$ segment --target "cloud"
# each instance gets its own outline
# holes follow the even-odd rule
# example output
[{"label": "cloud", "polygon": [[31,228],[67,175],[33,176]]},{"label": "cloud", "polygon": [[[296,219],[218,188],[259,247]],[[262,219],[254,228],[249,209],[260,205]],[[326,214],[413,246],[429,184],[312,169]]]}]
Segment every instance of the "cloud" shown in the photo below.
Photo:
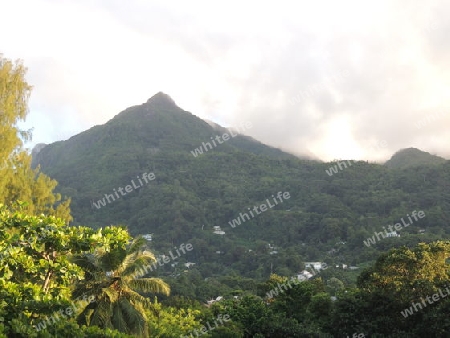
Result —
[{"label": "cloud", "polygon": [[[447,38],[450,24],[446,18],[450,5],[442,1],[421,2],[417,1],[310,1],[242,2],[232,1],[220,4],[204,1],[185,2],[181,1],[90,1],[18,0],[7,4],[4,13],[24,13],[19,26],[14,15],[6,15],[0,24],[0,36],[6,57],[23,59],[29,69],[29,80],[34,86],[29,123],[35,123],[35,143],[42,138],[57,140],[58,135],[66,137],[108,120],[125,108],[145,101],[158,91],[165,91],[183,108],[203,118],[218,121],[228,126],[251,120],[254,127],[248,131],[250,135],[266,143],[297,153],[312,152],[324,160],[346,158],[383,160],[401,148],[414,147],[448,156],[450,109],[449,65],[450,45]],[[418,129],[414,123],[440,111],[440,118]],[[373,150],[373,143],[386,141],[387,148]]]}]

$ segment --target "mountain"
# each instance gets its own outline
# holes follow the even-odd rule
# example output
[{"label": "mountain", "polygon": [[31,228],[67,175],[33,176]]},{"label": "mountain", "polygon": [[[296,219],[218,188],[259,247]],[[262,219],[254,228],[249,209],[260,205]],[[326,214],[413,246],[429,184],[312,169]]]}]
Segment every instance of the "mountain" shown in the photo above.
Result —
[{"label": "mountain", "polygon": [[394,169],[403,169],[413,167],[428,165],[436,165],[441,164],[446,162],[446,159],[420,150],[416,148],[407,148],[399,151],[394,154],[385,164],[388,168]]},{"label": "mountain", "polygon": [[[73,198],[72,207],[75,223],[89,224],[95,226],[120,222],[128,224],[136,231],[147,231],[144,226],[135,223],[140,218],[143,223],[142,212],[134,209],[142,207],[143,201],[150,203],[147,199],[159,199],[149,191],[131,194],[114,205],[98,209],[94,206],[107,194],[113,193],[115,188],[124,187],[140,174],[154,172],[156,179],[155,188],[160,197],[165,196],[172,200],[187,199],[189,204],[200,197],[193,194],[192,187],[185,187],[186,195],[182,197],[174,197],[172,189],[180,190],[179,184],[188,177],[203,180],[215,180],[214,184],[204,186],[204,181],[195,183],[204,190],[214,190],[217,197],[218,188],[211,188],[223,179],[222,185],[228,184],[226,176],[241,177],[261,174],[251,169],[258,166],[251,159],[273,163],[283,160],[298,160],[295,156],[265,145],[249,137],[238,133],[245,128],[240,127],[237,131],[210,124],[177,106],[169,96],[160,92],[143,104],[127,108],[105,124],[96,126],[65,141],[60,141],[40,148],[33,158],[33,166],[40,165],[42,170],[58,181],[60,192]],[[124,211],[122,207],[134,211],[130,214]],[[158,200],[151,203],[158,206],[162,202]],[[228,140],[224,141],[224,134],[228,135]],[[140,199],[141,193],[145,195],[144,199]],[[216,136],[221,136],[218,142]],[[139,202],[133,203],[136,198]]]},{"label": "mountain", "polygon": [[[234,131],[202,120],[177,106],[169,96],[159,92],[143,104],[128,108],[103,125],[96,126],[69,139],[44,146],[33,158],[33,165],[40,165],[42,171],[59,182],[57,191],[72,198],[71,205],[74,223],[96,227],[114,224],[126,224],[132,234],[150,234],[152,250],[164,254],[183,243],[191,243],[194,249],[188,258],[200,278],[218,275],[240,275],[252,278],[266,278],[272,272],[288,276],[302,270],[302,262],[323,260],[328,264],[364,264],[376,257],[377,253],[394,246],[449,237],[450,216],[450,160],[438,165],[393,170],[386,166],[359,161],[343,166],[341,162],[332,175],[327,174],[336,163],[325,163],[299,158],[267,146]],[[414,210],[423,210],[427,217],[401,231],[401,237],[386,239],[369,248],[362,242],[388,224],[392,224]],[[168,266],[157,271],[162,274],[173,272]]]},{"label": "mountain", "polygon": [[35,145],[32,150],[31,154],[32,158],[36,158],[37,154],[46,146],[48,145],[43,143],[39,143]]},{"label": "mountain", "polygon": [[[141,105],[128,108],[103,125],[94,127],[73,137],[66,141],[57,142],[45,149],[44,153],[34,156],[33,165],[39,163],[43,166],[50,166],[54,161],[70,163],[81,156],[90,156],[106,149],[114,148],[115,152],[128,152],[130,147],[139,152],[139,156],[150,156],[168,151],[188,153],[208,142],[215,151],[229,153],[240,149],[256,154],[266,155],[275,158],[294,158],[295,156],[261,143],[240,133],[235,137],[230,136],[230,140],[221,145],[215,138],[219,134],[230,131],[219,126],[213,127],[199,118],[179,108],[169,96],[160,92]],[[49,157],[48,154],[57,155],[57,159]],[[214,147],[214,141],[217,147]]]}]

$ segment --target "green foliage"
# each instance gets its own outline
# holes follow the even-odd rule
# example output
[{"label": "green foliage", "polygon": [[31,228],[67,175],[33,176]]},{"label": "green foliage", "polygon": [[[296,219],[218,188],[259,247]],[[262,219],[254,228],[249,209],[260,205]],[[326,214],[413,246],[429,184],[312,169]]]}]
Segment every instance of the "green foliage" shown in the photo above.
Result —
[{"label": "green foliage", "polygon": [[[137,337],[148,337],[148,331],[146,311],[152,308],[150,300],[139,293],[160,293],[168,295],[170,291],[169,286],[159,278],[140,278],[139,271],[156,260],[151,252],[142,250],[145,242],[142,238],[137,238],[125,246],[108,246],[109,250],[105,250],[101,247],[93,253],[79,255],[74,258],[74,262],[86,270],[86,278],[78,283],[73,293],[73,298],[83,294],[95,297],[95,303],[87,305],[78,317],[78,323],[86,325],[94,325],[104,328],[113,328],[125,333],[132,334]],[[130,239],[128,233],[122,229],[122,238],[125,242]]]},{"label": "green foliage", "polygon": [[446,260],[450,255],[450,242],[437,242],[429,244],[421,243],[413,249],[402,247],[397,249],[393,249],[388,253],[381,255],[373,267],[362,272],[358,279],[358,286],[363,289],[369,292],[377,292],[392,296],[399,301],[409,302],[411,300],[435,293],[437,289],[449,282],[449,268]]},{"label": "green foliage", "polygon": [[5,206],[0,205],[0,323],[3,323],[5,332],[9,335],[29,337],[36,328],[48,318],[62,319],[57,314],[70,306],[73,285],[79,283],[83,279],[84,273],[80,266],[74,263],[72,259],[75,255],[90,252],[99,247],[106,252],[124,247],[130,238],[123,228],[110,227],[96,231],[86,227],[74,227],[66,225],[63,220],[50,216],[32,216],[16,211],[10,211]]},{"label": "green foliage", "polygon": [[406,149],[403,149],[394,154],[391,159],[384,164],[389,168],[394,169],[403,169],[412,167],[423,166],[428,166],[431,164],[442,164],[446,162],[444,158],[425,152],[415,148],[410,148]]},{"label": "green foliage", "polygon": [[202,311],[188,308],[183,308],[179,309],[172,307],[164,307],[156,300],[152,305],[152,310],[147,312],[147,313],[150,336],[157,338],[167,338],[172,337],[177,338],[195,329],[200,329],[202,326],[198,320],[201,312]]},{"label": "green foliage", "polygon": [[[71,197],[73,213],[77,224],[88,224],[94,227],[120,223],[128,225],[132,235],[153,233],[152,251],[165,254],[177,244],[191,242],[196,249],[181,258],[177,267],[165,266],[158,269],[158,277],[174,277],[184,274],[182,263],[195,261],[200,280],[213,277],[221,285],[220,277],[233,275],[263,281],[272,273],[289,276],[302,270],[304,261],[324,261],[331,266],[335,264],[360,265],[373,261],[381,253],[402,245],[410,247],[419,243],[449,238],[449,207],[450,161],[400,170],[360,161],[331,176],[325,172],[336,163],[320,163],[270,151],[258,151],[266,146],[237,136],[195,158],[190,152],[225,130],[216,129],[175,105],[165,94],[158,94],[145,104],[127,109],[102,126],[97,126],[68,140],[46,146],[32,159],[35,165],[40,164],[43,171],[59,181],[58,192]],[[401,230],[401,237],[387,238],[368,248],[362,242],[389,224],[397,223],[414,209],[423,211],[428,216]],[[275,195],[279,191],[289,191],[291,198],[232,229],[229,224],[231,220]],[[155,174],[155,180],[98,209],[93,205],[119,187],[123,187],[149,171]],[[179,294],[205,300],[216,292],[233,292],[233,286],[219,285],[206,286],[183,287]],[[338,275],[326,276],[339,278],[347,287],[355,284],[355,272],[342,274],[334,270]],[[221,226],[226,235],[214,235],[213,226]],[[239,286],[242,291],[251,287]]]},{"label": "green foliage", "polygon": [[[36,169],[30,168],[30,157],[23,147],[23,141],[31,135],[18,129],[17,122],[25,119],[30,88],[24,79],[25,68],[0,57],[0,137],[4,146],[0,151],[0,204],[0,221],[0,337],[125,337],[129,334],[140,337],[175,337],[199,328],[220,314],[229,314],[232,320],[208,333],[213,337],[320,337],[345,336],[360,332],[372,337],[401,337],[446,336],[450,327],[448,318],[450,296],[406,318],[399,313],[414,302],[434,293],[449,282],[448,266],[449,243],[434,241],[448,238],[450,162],[414,150],[397,154],[385,166],[359,162],[331,176],[324,172],[336,163],[321,163],[297,158],[244,137],[239,136],[196,158],[190,152],[226,129],[214,128],[178,107],[165,94],[159,94],[143,105],[129,108],[103,126],[97,126],[67,141],[46,146],[32,159]],[[304,269],[304,261],[323,260],[331,267],[321,273],[326,283],[317,277],[284,290],[269,301],[265,299],[267,291],[289,281],[289,277]],[[401,238],[387,238],[367,248],[362,242],[388,224],[393,224],[415,209],[424,211],[427,217],[401,230]],[[116,188],[125,186],[139,174],[155,172],[156,180],[97,210],[92,204]],[[179,258],[174,266],[166,264],[145,278],[141,268],[156,261],[153,252],[169,252],[175,243],[192,243],[194,250]],[[255,205],[259,205],[279,191],[289,191],[292,198],[232,229],[228,222]],[[44,327],[38,325],[75,303],[83,296],[93,299],[69,316]],[[380,255],[379,259],[359,276],[356,289],[351,289],[357,273],[335,268],[334,264],[367,265]],[[153,240],[146,249],[142,238],[133,239],[125,228],[111,226],[92,230],[113,223],[129,224],[131,234],[153,233]],[[61,202],[61,194],[71,196],[76,224],[88,224],[93,227],[69,227],[69,200]],[[225,297],[208,309],[192,300],[206,301],[219,295]],[[212,232],[214,225],[220,225],[227,234],[219,237]],[[59,180],[58,193],[54,193],[56,182],[39,171],[39,162],[44,172]],[[157,292],[162,294],[163,304],[150,300]],[[183,267],[188,260],[197,263],[192,269]],[[169,298],[169,281],[172,291],[178,298]]]},{"label": "green foliage", "polygon": [[39,168],[32,170],[31,165],[31,157],[23,147],[25,142],[31,138],[31,132],[18,129],[18,122],[25,120],[28,113],[28,99],[32,88],[25,80],[26,69],[20,61],[14,63],[0,55],[0,183],[0,203],[10,206],[19,201],[28,201],[20,209],[30,215],[44,213],[62,218],[67,221],[71,220],[69,207],[70,199],[61,201],[61,195],[53,192],[58,183],[40,172]]}]

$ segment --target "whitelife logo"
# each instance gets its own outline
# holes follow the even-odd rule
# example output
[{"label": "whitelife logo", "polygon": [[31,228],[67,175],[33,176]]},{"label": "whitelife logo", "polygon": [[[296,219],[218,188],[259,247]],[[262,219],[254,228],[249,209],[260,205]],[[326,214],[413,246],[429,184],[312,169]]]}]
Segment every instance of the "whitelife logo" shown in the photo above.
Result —
[{"label": "whitelife logo", "polygon": [[[372,244],[376,244],[375,236],[376,236],[378,241],[380,241],[380,234],[382,238],[384,238],[388,237],[388,233],[386,228],[384,226],[383,228],[385,232],[386,233],[380,232],[374,232],[374,236],[363,241],[366,246],[368,247]],[[388,228],[390,232],[393,232],[393,228],[394,227],[396,231],[397,231],[401,230],[403,226],[407,227],[408,226],[412,224],[413,224],[413,222],[409,214],[406,215],[411,223],[405,223],[404,219],[402,217],[400,221],[404,224],[396,223],[394,226],[388,224]],[[423,210],[418,212],[415,209],[412,213],[412,217],[417,221],[418,221],[417,216],[421,219],[425,217],[426,216]]]},{"label": "whitelife logo", "polygon": [[186,254],[186,250],[188,252],[193,250],[193,248],[192,244],[188,243],[186,245],[182,243],[179,248],[175,248],[177,255],[178,256],[173,255],[172,251],[169,251],[169,253],[170,257],[165,255],[162,256],[162,263],[161,261],[161,257],[158,257],[156,262],[152,264],[149,264],[143,267],[137,272],[134,274],[134,278],[140,278],[146,274],[150,271],[153,271],[157,269],[157,264],[159,264],[159,266],[163,266],[163,265],[168,263],[180,257],[181,255],[180,251],[184,254]]},{"label": "whitelife logo", "polygon": [[[198,337],[207,333],[215,329],[220,325],[224,325],[226,321],[227,322],[231,320],[229,315],[227,314],[223,315],[221,314],[220,313],[214,321],[215,326],[213,328],[211,325],[208,320],[205,327],[204,325],[200,330],[194,329],[195,330],[189,332],[188,335],[180,335],[181,338],[189,338]],[[216,323],[218,321],[220,324]],[[194,335],[195,332],[195,337]]]},{"label": "whitelife logo", "polygon": [[[125,188],[119,187],[116,192],[116,189],[113,189],[114,193],[118,200],[121,196],[125,196],[126,194],[131,192],[143,186],[144,184],[139,176],[137,176],[138,182],[139,180],[140,185],[136,185],[134,179],[130,181],[132,185],[126,185]],[[102,206],[106,206],[106,202],[111,203],[110,198],[113,201],[117,200],[115,199],[113,194],[106,194],[103,196],[105,196],[102,200],[98,200],[97,203],[93,202],[93,205],[99,210]],[[154,173],[143,173],[142,178],[145,182],[147,184],[151,181],[155,179],[155,177]],[[125,189],[126,192],[122,191]],[[118,194],[119,191],[121,195]]]},{"label": "whitelife logo", "polygon": [[[250,219],[250,216],[246,213],[240,213],[238,218],[232,220],[232,221],[228,222],[231,227],[233,228],[237,225],[241,225],[241,218],[243,224],[246,220],[245,221],[244,216],[246,216],[248,221],[249,220],[255,217],[255,216],[250,209],[251,208],[248,208],[249,212],[250,213],[252,217]],[[265,211],[268,211],[267,206],[268,204],[269,208],[271,208],[279,204],[273,194],[272,196],[275,204],[276,205],[272,205],[269,200],[270,199],[266,199],[267,205],[265,204],[264,203],[259,206],[261,212],[258,212],[258,206],[254,206],[252,210],[258,215]],[[280,203],[283,202],[283,198],[285,199],[289,199],[290,197],[290,193],[288,192],[278,192],[277,196],[280,201]]]},{"label": "whitelife logo", "polygon": [[[300,285],[301,281],[306,280],[306,279],[303,275],[301,279],[295,277],[291,277],[291,279],[281,284],[277,282],[277,286],[266,293],[266,295],[269,300],[288,290],[288,285],[290,290],[291,289],[296,285]],[[292,283],[294,285],[291,285],[291,281]]]},{"label": "whitelife logo", "polygon": [[[199,148],[193,149],[195,150],[190,153],[195,157],[199,156],[199,155],[203,154],[203,150],[202,147],[204,148],[206,152],[213,149],[213,146],[208,142],[202,142],[202,144]],[[230,139],[230,135],[228,133],[224,133],[222,136],[218,135],[215,136],[215,138],[211,137],[211,140],[214,145],[214,149],[217,145],[214,140],[214,139],[220,144],[222,144]],[[253,123],[249,122],[244,123],[246,124],[241,124],[241,128],[238,128],[238,133],[242,133],[247,129],[251,128]],[[235,134],[234,135],[233,130],[229,129],[230,133],[233,138],[239,135],[240,134]],[[223,139],[223,142],[221,142],[221,139]],[[206,147],[209,146],[209,149]]]},{"label": "whitelife logo", "polygon": [[81,300],[81,296],[76,299],[78,306],[78,308],[74,301],[71,306],[64,309],[60,309],[59,311],[55,311],[50,317],[46,316],[46,319],[42,321],[36,325],[33,325],[36,331],[43,330],[47,328],[47,324],[49,326],[56,323],[62,319],[66,320],[72,316],[76,315],[79,311],[84,308],[89,304],[95,302],[95,296],[92,295],[88,297],[85,294]]},{"label": "whitelife logo", "polygon": [[[423,309],[422,305],[422,303],[424,307],[428,306],[423,298],[421,298],[421,303],[416,303],[412,302],[412,306],[410,308],[402,310],[401,313],[405,319],[409,316],[414,314],[413,307],[416,313],[418,310],[417,305],[421,310]],[[439,293],[436,293],[431,296],[426,296],[425,298],[430,305],[437,301],[450,295],[450,291],[448,287],[446,287],[446,289],[447,293],[443,293],[441,288],[438,289]],[[433,300],[432,302],[430,298],[434,299]]]},{"label": "whitelife logo", "polygon": [[[351,163],[357,163],[357,161],[355,160],[349,160],[345,161],[337,161],[333,163],[337,163],[336,164],[328,169],[324,170],[330,177],[334,174],[336,174],[343,170],[344,168],[347,169],[347,163],[349,167],[353,164]],[[385,140],[378,142],[373,146],[371,147],[367,153],[372,153],[382,150],[379,148],[385,148],[387,145],[387,143]]]}]

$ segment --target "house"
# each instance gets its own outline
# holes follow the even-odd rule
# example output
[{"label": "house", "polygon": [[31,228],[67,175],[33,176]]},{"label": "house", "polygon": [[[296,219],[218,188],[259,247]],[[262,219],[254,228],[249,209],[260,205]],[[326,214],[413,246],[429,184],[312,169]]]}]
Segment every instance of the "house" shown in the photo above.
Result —
[{"label": "house", "polygon": [[209,306],[218,301],[222,300],[223,298],[222,296],[218,296],[218,297],[215,298],[217,299],[212,299],[207,301],[207,306]]},{"label": "house", "polygon": [[336,265],[336,269],[337,268],[347,269],[348,267],[348,265],[346,264],[340,264]]},{"label": "house", "polygon": [[220,235],[224,235],[226,233],[223,230],[222,231],[220,226],[213,226],[213,233],[216,234]]},{"label": "house", "polygon": [[388,232],[386,233],[386,237],[400,237],[400,234],[396,234],[398,233],[395,231],[391,231],[393,232]]},{"label": "house", "polygon": [[326,263],[320,262],[305,262],[305,268],[311,268],[315,270],[319,271],[323,269],[326,269],[327,266]]},{"label": "house", "polygon": [[141,236],[148,241],[152,241],[152,234],[146,234],[144,235]]},{"label": "house", "polygon": [[274,251],[270,251],[269,254],[271,255],[276,254],[279,252],[275,250]]},{"label": "house", "polygon": [[311,279],[309,278],[313,277],[313,274],[305,270],[301,271],[297,276],[297,279],[301,281]]},{"label": "house", "polygon": [[189,262],[188,262],[183,264],[188,268],[189,268],[197,263]]}]

